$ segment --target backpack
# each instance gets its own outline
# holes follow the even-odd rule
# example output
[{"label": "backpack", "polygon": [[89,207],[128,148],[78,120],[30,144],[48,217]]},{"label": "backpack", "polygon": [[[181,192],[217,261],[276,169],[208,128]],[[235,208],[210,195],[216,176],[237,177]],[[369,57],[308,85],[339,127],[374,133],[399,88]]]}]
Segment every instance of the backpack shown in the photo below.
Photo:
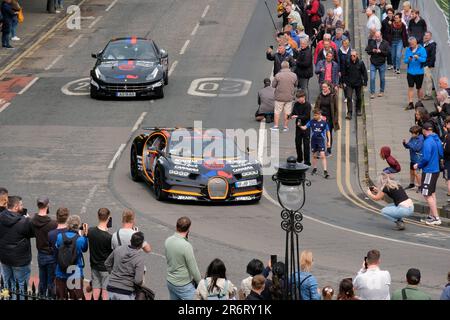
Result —
[{"label": "backpack", "polygon": [[67,269],[69,266],[76,265],[78,256],[77,253],[77,240],[80,236],[77,234],[71,238],[67,238],[66,232],[63,233],[61,233],[63,242],[61,246],[58,249],[57,261],[60,268],[63,272],[67,272]]},{"label": "backpack", "polygon": [[319,8],[317,14],[322,18],[325,14],[325,9],[324,5],[320,2],[319,3]]},{"label": "backpack", "polygon": [[223,291],[222,290],[218,293],[211,293],[208,291],[208,287],[207,280],[205,277],[204,281],[204,285],[208,293],[207,300],[228,300],[227,298],[228,290],[229,280],[225,280],[225,285]]}]

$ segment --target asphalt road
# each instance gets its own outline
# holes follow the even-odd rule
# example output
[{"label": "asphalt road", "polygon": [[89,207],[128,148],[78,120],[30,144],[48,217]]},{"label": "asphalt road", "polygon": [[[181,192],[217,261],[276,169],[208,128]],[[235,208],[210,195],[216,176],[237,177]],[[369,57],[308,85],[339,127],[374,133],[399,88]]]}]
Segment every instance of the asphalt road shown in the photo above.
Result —
[{"label": "asphalt road", "polygon": [[[284,236],[280,228],[279,209],[271,199],[275,199],[274,185],[267,176],[265,181],[266,195],[259,204],[240,206],[204,205],[157,202],[146,185],[133,182],[129,176],[129,139],[142,131],[131,132],[137,121],[146,111],[142,126],[192,126],[194,121],[202,120],[204,128],[258,128],[259,124],[253,121],[256,104],[256,93],[262,85],[262,79],[270,75],[272,64],[265,60],[265,48],[273,43],[274,30],[263,1],[254,0],[120,1],[106,11],[112,0],[95,0],[86,2],[82,8],[83,19],[81,30],[72,30],[62,27],[16,67],[8,77],[40,77],[25,93],[16,96],[9,107],[0,114],[0,185],[8,187],[10,193],[23,195],[27,208],[33,208],[35,198],[43,192],[51,198],[53,214],[58,206],[66,206],[88,223],[96,224],[96,209],[106,206],[113,211],[114,231],[119,224],[121,212],[125,206],[136,209],[138,224],[155,250],[148,258],[149,271],[146,279],[161,300],[168,298],[165,282],[164,240],[173,233],[173,226],[178,216],[189,215],[193,221],[191,241],[194,246],[200,269],[204,273],[209,262],[216,257],[222,258],[227,266],[228,276],[237,286],[244,277],[247,262],[256,256],[266,262],[272,254],[284,255]],[[391,224],[351,195],[351,191],[360,196],[356,142],[355,123],[342,120],[340,133],[335,133],[333,157],[329,158],[332,177],[327,181],[319,176],[312,177],[305,209],[304,230],[301,234],[301,248],[313,250],[315,258],[314,272],[321,287],[330,284],[336,288],[341,278],[355,276],[368,249],[377,248],[382,252],[382,267],[392,272],[393,289],[403,286],[404,275],[409,267],[421,268],[423,286],[437,299],[449,268],[450,236],[448,232],[410,224],[404,232],[393,231]],[[99,51],[110,38],[129,35],[149,36],[168,51],[172,71],[165,99],[150,101],[93,101],[86,95],[66,95],[61,90],[67,83],[88,77],[93,63],[89,53]],[[219,90],[202,90],[216,96],[206,97],[189,94],[193,80],[204,78],[230,78],[252,81],[248,94],[236,97],[226,97],[230,83],[219,82]],[[280,135],[280,158],[295,154],[293,131]],[[122,143],[126,146],[111,171],[108,167]],[[311,81],[311,97],[317,97],[318,87],[314,77]],[[71,87],[73,92],[82,93],[86,89],[82,85]]]}]

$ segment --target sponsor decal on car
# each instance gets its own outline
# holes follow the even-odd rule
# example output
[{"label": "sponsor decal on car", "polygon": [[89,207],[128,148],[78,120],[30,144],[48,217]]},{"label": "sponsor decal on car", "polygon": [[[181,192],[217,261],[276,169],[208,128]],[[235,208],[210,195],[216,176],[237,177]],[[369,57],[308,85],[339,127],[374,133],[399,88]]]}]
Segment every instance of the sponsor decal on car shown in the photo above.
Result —
[{"label": "sponsor decal on car", "polygon": [[237,173],[245,171],[254,170],[254,167],[252,166],[244,166],[246,167],[241,167],[233,169],[232,171],[235,173]]},{"label": "sponsor decal on car", "polygon": [[169,170],[169,174],[171,175],[175,175],[183,177],[185,177],[189,176],[190,173],[185,171],[171,170]]},{"label": "sponsor decal on car", "polygon": [[198,173],[199,171],[198,167],[182,165],[175,165],[174,169],[177,170],[182,170],[191,172]]}]

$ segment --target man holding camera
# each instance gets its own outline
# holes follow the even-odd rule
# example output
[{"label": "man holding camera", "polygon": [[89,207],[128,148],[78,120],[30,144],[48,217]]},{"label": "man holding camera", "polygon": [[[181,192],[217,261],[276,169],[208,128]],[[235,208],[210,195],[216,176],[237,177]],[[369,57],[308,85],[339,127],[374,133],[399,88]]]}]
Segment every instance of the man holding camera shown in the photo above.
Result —
[{"label": "man holding camera", "polygon": [[99,222],[96,227],[91,227],[88,232],[88,239],[89,243],[90,263],[92,275],[91,279],[92,281],[91,287],[92,287],[93,300],[98,300],[101,294],[103,300],[108,300],[107,286],[108,282],[109,274],[105,265],[105,261],[112,252],[111,243],[112,236],[107,230],[112,227],[112,220],[109,209],[105,208],[100,208],[97,213]]},{"label": "man holding camera", "polygon": [[56,278],[55,282],[56,288],[56,298],[59,300],[66,300],[70,297],[71,300],[85,300],[83,288],[84,277],[83,270],[85,265],[83,255],[88,249],[88,224],[81,224],[81,218],[77,215],[71,215],[67,221],[67,231],[58,234],[56,242],[57,253]]},{"label": "man holding camera", "polygon": [[[118,247],[124,245],[130,245],[131,238],[134,233],[138,231],[138,229],[135,225],[135,213],[129,209],[124,209],[122,216],[122,227],[118,231],[113,234],[111,241],[111,246],[113,250]],[[146,242],[143,243],[142,249],[144,252],[149,253],[151,252],[151,246]]]},{"label": "man holding camera", "polygon": [[372,250],[368,252],[362,267],[353,281],[354,288],[361,300],[390,300],[390,291],[391,277],[389,272],[384,270],[380,270],[379,266],[380,264],[380,252],[377,250]]},{"label": "man holding camera", "polygon": [[10,289],[15,288],[16,282],[19,284],[20,289],[23,293],[25,287],[29,280],[31,271],[30,267],[32,256],[30,238],[35,237],[33,228],[30,219],[26,216],[27,210],[23,207],[22,198],[18,196],[8,196],[7,209],[0,213],[0,260],[2,264],[2,275],[6,287]]}]

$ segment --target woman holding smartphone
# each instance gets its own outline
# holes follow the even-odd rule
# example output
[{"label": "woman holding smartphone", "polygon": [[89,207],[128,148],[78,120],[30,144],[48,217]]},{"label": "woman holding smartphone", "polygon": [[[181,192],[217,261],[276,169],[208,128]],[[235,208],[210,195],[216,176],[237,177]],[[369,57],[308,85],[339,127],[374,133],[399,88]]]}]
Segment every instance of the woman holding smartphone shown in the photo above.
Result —
[{"label": "woman holding smartphone", "polygon": [[403,188],[394,180],[390,174],[380,173],[378,180],[378,187],[370,187],[367,193],[371,199],[378,201],[383,199],[386,194],[395,202],[385,207],[381,210],[382,215],[396,224],[395,229],[398,230],[404,230],[405,228],[403,218],[410,216],[414,211],[414,205],[412,200],[408,196]]}]

